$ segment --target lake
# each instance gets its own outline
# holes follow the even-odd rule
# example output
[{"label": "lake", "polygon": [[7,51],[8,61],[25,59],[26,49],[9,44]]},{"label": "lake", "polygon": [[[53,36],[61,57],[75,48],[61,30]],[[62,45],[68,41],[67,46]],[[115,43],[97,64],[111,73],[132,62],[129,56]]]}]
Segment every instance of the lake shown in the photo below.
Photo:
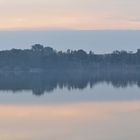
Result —
[{"label": "lake", "polygon": [[[17,83],[17,89],[14,84],[13,87],[6,86],[1,84],[0,89],[0,139],[3,140],[94,140],[135,140],[140,140],[140,134],[139,132],[140,128],[140,93],[139,80],[132,80],[128,79],[124,81],[121,80],[117,82],[114,81],[110,82],[106,80],[101,80],[100,82],[96,79],[91,87],[91,82],[87,82],[86,86],[83,87],[81,83],[79,88],[76,81],[62,85],[58,81],[56,85],[52,84],[55,88],[52,90],[44,90],[42,94],[35,94],[34,88],[27,88],[25,85],[21,86]],[[38,91],[43,86],[38,85],[36,90]],[[50,84],[46,84],[45,87],[48,85]],[[34,84],[35,88],[37,86]]]}]

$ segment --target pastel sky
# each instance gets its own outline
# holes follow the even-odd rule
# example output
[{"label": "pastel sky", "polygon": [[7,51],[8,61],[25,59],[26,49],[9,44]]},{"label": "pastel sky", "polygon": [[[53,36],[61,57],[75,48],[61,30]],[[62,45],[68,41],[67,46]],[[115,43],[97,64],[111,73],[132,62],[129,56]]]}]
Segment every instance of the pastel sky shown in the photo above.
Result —
[{"label": "pastel sky", "polygon": [[0,0],[0,30],[19,29],[74,29],[140,29],[140,1],[138,0]]}]

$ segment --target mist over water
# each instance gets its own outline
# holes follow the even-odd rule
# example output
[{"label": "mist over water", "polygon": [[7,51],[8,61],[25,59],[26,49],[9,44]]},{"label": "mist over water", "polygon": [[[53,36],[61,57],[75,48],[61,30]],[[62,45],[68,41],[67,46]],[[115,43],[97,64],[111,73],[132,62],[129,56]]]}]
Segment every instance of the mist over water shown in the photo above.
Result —
[{"label": "mist over water", "polygon": [[140,96],[139,92],[140,88],[140,73],[136,73],[131,71],[123,71],[123,70],[119,72],[104,71],[106,72],[93,71],[92,73],[73,72],[69,73],[59,72],[32,73],[27,72],[17,73],[19,72],[4,73],[0,74],[0,104],[28,104],[55,104],[70,103],[89,102],[93,102],[128,101],[140,101]]},{"label": "mist over water", "polygon": [[61,31],[51,31],[47,30],[49,31],[1,31],[0,34],[0,42],[1,42],[0,46],[0,50],[6,49],[17,48],[23,49],[26,48],[30,48],[31,45],[38,43],[42,44],[46,46],[50,46],[57,50],[62,50],[73,49],[71,50],[78,49],[83,49],[87,51],[93,50],[96,53],[106,53],[111,52],[114,50],[119,50],[136,51],[139,47],[140,49],[140,40],[139,42],[140,31],[138,30],[107,30],[81,31],[70,31],[65,30]]}]

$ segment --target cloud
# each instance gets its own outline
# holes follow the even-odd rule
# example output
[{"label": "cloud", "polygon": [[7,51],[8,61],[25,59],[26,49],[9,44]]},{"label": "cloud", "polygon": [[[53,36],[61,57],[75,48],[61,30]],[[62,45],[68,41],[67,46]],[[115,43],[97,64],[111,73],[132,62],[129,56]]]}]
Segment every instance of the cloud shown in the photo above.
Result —
[{"label": "cloud", "polygon": [[30,1],[24,0],[11,0],[13,1],[5,0],[0,0],[0,10],[1,8],[0,17],[1,17],[0,21],[0,25],[1,29],[18,28],[64,28],[87,29],[102,29],[107,28],[105,29],[112,28],[128,28],[132,29],[135,28],[139,28],[139,23],[140,19],[139,12],[140,12],[139,8],[140,2],[137,0],[105,0],[107,1],[99,0],[63,0],[28,0]]}]

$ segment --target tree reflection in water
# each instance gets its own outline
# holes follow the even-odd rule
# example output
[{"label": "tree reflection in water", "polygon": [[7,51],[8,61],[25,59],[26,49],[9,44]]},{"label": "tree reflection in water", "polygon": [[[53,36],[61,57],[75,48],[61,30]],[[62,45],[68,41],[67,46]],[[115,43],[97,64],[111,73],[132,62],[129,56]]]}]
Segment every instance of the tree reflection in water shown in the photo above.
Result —
[{"label": "tree reflection in water", "polygon": [[98,84],[102,82],[106,82],[107,84],[111,84],[114,86],[112,87],[121,88],[119,87],[124,88],[128,86],[135,85],[139,86],[140,88],[140,72],[126,71],[121,70],[117,71],[103,70],[86,71],[87,70],[83,71],[57,72],[58,71],[52,72],[37,73],[21,72],[16,73],[12,72],[8,72],[2,73],[0,75],[0,90],[11,90],[14,92],[21,90],[32,90],[34,95],[38,96],[43,95],[46,91],[47,93],[51,92],[57,88],[57,87],[63,89],[63,88],[67,88],[68,90],[77,89],[82,89],[86,88],[89,84],[90,88],[91,88]]}]

